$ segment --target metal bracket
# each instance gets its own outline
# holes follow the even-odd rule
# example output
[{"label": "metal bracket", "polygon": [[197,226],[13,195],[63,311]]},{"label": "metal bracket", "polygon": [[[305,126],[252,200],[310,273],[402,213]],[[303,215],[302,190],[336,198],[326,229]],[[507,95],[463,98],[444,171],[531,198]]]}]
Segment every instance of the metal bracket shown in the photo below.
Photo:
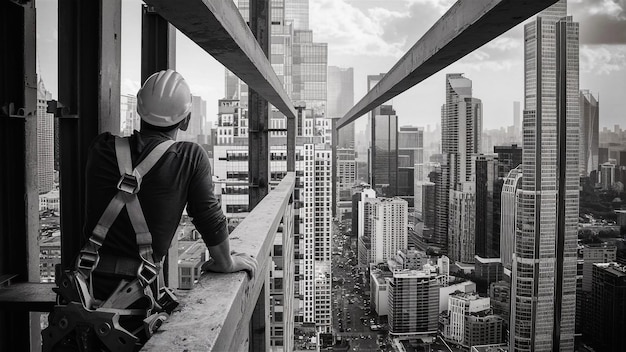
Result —
[{"label": "metal bracket", "polygon": [[78,115],[73,114],[69,114],[69,108],[67,107],[63,104],[62,103],[55,100],[49,100],[48,99],[47,104],[46,112],[54,115],[55,118],[62,118],[77,119]]},{"label": "metal bracket", "polygon": [[0,117],[5,118],[20,119],[24,119],[31,114],[26,114],[25,108],[20,108],[16,110],[14,106],[14,103],[10,103],[5,105],[0,109]]}]

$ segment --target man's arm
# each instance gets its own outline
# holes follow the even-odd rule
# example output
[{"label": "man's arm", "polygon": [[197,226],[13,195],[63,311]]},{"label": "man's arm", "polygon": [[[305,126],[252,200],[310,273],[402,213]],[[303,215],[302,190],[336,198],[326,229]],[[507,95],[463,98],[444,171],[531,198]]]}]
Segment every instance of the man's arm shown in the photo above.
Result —
[{"label": "man's arm", "polygon": [[252,256],[242,253],[230,252],[229,239],[227,238],[218,245],[208,247],[211,257],[209,261],[205,262],[202,266],[202,270],[205,271],[228,273],[246,270],[250,278],[251,279],[255,277],[257,266],[257,261]]}]

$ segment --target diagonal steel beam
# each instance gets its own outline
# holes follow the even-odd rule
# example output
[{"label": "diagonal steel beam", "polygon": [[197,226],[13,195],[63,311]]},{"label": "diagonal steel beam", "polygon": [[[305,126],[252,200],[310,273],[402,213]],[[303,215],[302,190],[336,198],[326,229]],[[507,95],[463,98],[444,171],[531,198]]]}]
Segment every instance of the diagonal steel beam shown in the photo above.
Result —
[{"label": "diagonal steel beam", "polygon": [[337,129],[345,126],[373,109],[412,87],[495,38],[530,17],[558,1],[556,0],[459,0],[439,19],[393,67],[376,86],[365,95],[337,124]]},{"label": "diagonal steel beam", "polygon": [[294,107],[283,86],[263,51],[232,1],[218,0],[145,0],[146,4],[151,5],[164,18],[241,79],[251,88],[257,92],[288,117],[295,118],[296,114]]}]

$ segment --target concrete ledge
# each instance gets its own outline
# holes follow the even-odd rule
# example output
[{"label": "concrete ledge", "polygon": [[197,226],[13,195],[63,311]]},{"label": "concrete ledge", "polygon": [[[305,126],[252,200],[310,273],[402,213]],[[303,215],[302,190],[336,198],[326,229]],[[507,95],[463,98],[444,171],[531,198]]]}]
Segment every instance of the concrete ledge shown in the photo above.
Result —
[{"label": "concrete ledge", "polygon": [[[233,1],[229,0],[146,0],[145,3],[154,7],[157,13],[164,18],[236,75],[288,117],[295,117],[296,113],[293,105],[271,65],[246,23],[241,16]],[[215,79],[223,80],[223,76]]]},{"label": "concrete ledge", "polygon": [[141,351],[239,351],[248,344],[248,339],[250,320],[257,301],[269,270],[271,261],[270,254],[279,225],[292,197],[295,183],[295,173],[289,173],[275,189],[271,191],[230,235],[231,247],[235,251],[248,253],[257,258],[259,266],[256,279],[250,282],[245,273],[223,274],[209,273],[203,275],[198,283],[181,302],[182,309],[174,314],[166,321],[157,334],[150,339]]},{"label": "concrete ledge", "polygon": [[558,0],[458,0],[393,67],[375,87],[370,91],[337,123],[337,129],[347,125],[376,107],[386,102],[497,37],[520,23],[558,1]]},{"label": "concrete ledge", "polygon": [[16,283],[6,287],[0,288],[0,311],[13,311],[50,312],[56,303],[56,295],[51,289],[56,286],[54,283]]}]

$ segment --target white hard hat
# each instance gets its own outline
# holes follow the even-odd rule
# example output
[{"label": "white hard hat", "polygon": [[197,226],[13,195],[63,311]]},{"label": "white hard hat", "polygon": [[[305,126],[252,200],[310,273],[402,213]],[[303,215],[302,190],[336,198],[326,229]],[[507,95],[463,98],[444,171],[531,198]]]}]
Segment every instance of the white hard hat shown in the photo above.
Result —
[{"label": "white hard hat", "polygon": [[148,78],[137,94],[137,111],[143,120],[153,126],[164,127],[172,126],[178,123],[188,116],[192,106],[192,99],[190,89],[183,77],[176,71],[169,69],[155,73]]}]

